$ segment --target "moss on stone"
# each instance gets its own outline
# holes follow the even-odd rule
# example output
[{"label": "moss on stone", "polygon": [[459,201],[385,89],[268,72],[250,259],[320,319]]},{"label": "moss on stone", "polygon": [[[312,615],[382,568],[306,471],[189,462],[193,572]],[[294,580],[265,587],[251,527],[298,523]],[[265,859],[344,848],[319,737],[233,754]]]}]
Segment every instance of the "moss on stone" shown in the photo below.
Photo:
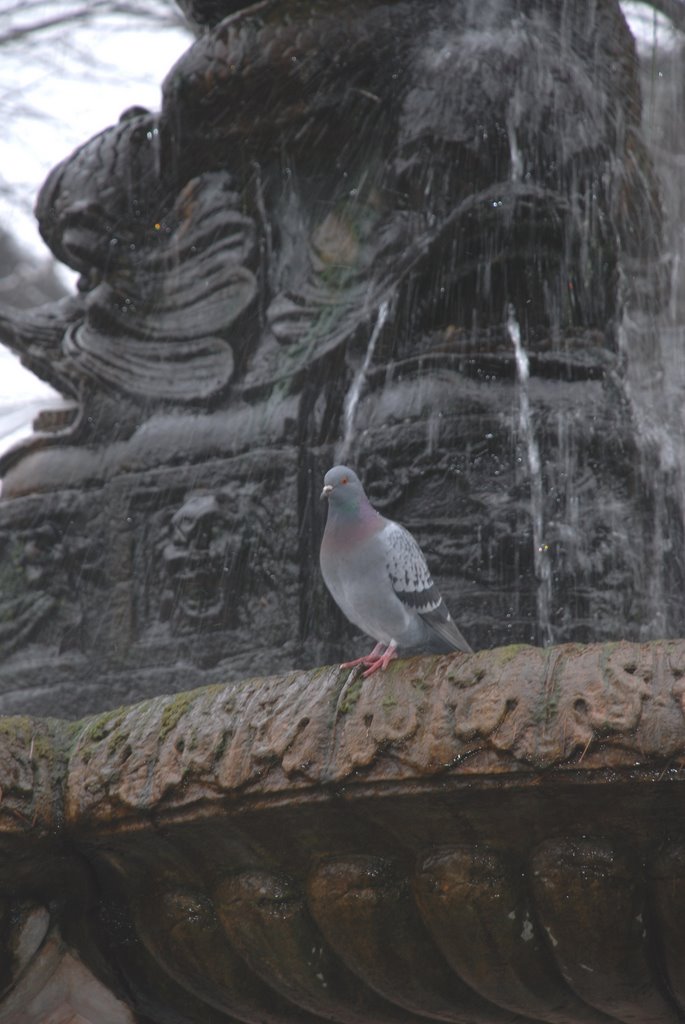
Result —
[{"label": "moss on stone", "polygon": [[35,734],[36,724],[32,719],[27,716],[0,717],[0,735],[16,742],[25,744],[30,743],[31,739]]},{"label": "moss on stone", "polygon": [[125,713],[120,709],[115,709],[104,713],[92,719],[88,720],[84,731],[81,737],[87,742],[98,743],[105,739],[116,729],[120,726],[123,721]]},{"label": "moss on stone", "polygon": [[188,693],[181,693],[167,703],[162,714],[160,725],[158,739],[161,744],[166,737],[175,727],[197,697],[198,691],[191,691]]},{"label": "moss on stone", "polygon": [[339,709],[341,713],[346,713],[350,711],[358,701],[361,695],[363,680],[358,677],[349,687],[344,700],[340,705]]},{"label": "moss on stone", "polygon": [[119,730],[114,732],[107,747],[108,755],[112,756],[116,755],[120,748],[126,744],[129,738],[128,733],[124,730]]},{"label": "moss on stone", "polygon": [[[47,765],[51,772],[60,756],[65,757],[66,746],[56,744],[54,738],[45,727],[48,720],[35,720],[25,716],[11,716],[9,717],[0,717],[0,735],[4,748],[11,753],[16,752],[19,757],[25,752],[28,761],[29,755],[32,762],[39,761]],[[64,732],[69,733],[67,723],[58,723],[65,727]]]},{"label": "moss on stone", "polygon": [[502,667],[512,660],[522,652],[532,649],[529,644],[517,643],[490,650],[487,653],[492,656],[497,666]]}]

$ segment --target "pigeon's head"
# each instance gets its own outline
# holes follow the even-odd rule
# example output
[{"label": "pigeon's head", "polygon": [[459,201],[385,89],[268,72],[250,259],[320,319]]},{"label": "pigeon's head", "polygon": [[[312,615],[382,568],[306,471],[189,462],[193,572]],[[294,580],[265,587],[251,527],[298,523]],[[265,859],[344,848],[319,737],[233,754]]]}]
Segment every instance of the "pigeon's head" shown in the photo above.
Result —
[{"label": "pigeon's head", "polygon": [[348,467],[340,465],[332,468],[326,473],[321,498],[328,498],[330,507],[338,509],[357,509],[368,502],[362,485],[356,473]]}]

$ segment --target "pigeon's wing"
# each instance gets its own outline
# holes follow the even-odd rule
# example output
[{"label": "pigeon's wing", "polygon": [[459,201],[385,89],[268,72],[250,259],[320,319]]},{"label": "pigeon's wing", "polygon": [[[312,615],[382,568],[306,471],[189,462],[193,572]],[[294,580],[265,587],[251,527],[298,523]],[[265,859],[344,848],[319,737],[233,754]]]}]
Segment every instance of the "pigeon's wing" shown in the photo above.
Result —
[{"label": "pigeon's wing", "polygon": [[470,647],[453,620],[432,578],[423,554],[414,537],[399,524],[390,521],[384,539],[387,543],[387,568],[394,592],[405,605],[417,612],[428,626],[445,641],[461,651],[470,652]]}]

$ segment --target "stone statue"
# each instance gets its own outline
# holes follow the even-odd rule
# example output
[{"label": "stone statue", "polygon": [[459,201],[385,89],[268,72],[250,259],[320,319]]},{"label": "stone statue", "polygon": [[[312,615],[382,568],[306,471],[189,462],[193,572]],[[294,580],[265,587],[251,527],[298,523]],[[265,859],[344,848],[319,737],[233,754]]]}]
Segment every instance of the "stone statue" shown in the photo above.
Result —
[{"label": "stone statue", "polygon": [[[82,275],[77,296],[30,312],[0,311],[0,338],[78,405],[74,422],[5,455],[0,522],[0,713],[0,778],[0,1017],[5,1024],[75,1021],[120,1024],[416,1024],[429,1020],[468,1024],[677,1023],[684,1015],[685,856],[678,793],[685,753],[685,640],[632,643],[657,630],[683,634],[683,516],[667,474],[655,475],[629,406],[617,325],[625,310],[639,316],[663,302],[660,193],[640,131],[640,99],[632,40],[616,0],[479,0],[260,0],[181,0],[203,33],[167,77],[159,114],[134,108],[52,171],[37,202],[41,231],[52,251]],[[321,478],[342,452],[362,475],[375,505],[416,534],[448,604],[475,648],[508,647],[396,664],[360,683],[336,667],[357,641],[325,594],[318,568]]]},{"label": "stone statue", "polygon": [[[647,523],[654,504],[635,496],[636,443],[621,392],[615,323],[625,303],[660,304],[660,193],[640,131],[640,97],[633,40],[615,0],[586,5],[492,0],[476,5],[437,0],[220,3],[197,0],[183,7],[205,30],[165,78],[160,112],[134,108],[52,170],[35,207],[42,235],[56,256],[81,274],[78,296],[24,315],[0,315],[0,339],[20,353],[27,366],[78,401],[79,415],[66,433],[39,436],[1,460],[7,497],[0,532],[66,489],[98,488],[91,526],[107,547],[111,573],[91,586],[102,612],[97,643],[112,673],[164,663],[177,664],[175,568],[191,554],[166,532],[182,508],[203,515],[194,492],[207,491],[244,514],[238,537],[223,539],[245,570],[233,575],[229,605],[262,611],[250,621],[185,594],[183,634],[194,630],[204,667],[225,677],[255,666],[268,670],[339,657],[329,637],[336,612],[326,605],[314,558],[321,523],[314,495],[343,437],[378,506],[412,527],[444,567],[441,588],[467,634],[483,646],[510,640],[591,639],[638,630],[646,612],[637,581],[655,557]],[[282,542],[262,575],[249,573],[247,524],[267,522]],[[521,331],[530,370],[534,438],[521,423],[512,323]],[[608,541],[613,517],[645,522],[641,549]],[[163,552],[156,593],[136,578],[153,551]],[[543,461],[538,480],[524,470],[533,440]],[[88,663],[95,633],[84,626],[80,650]],[[664,584],[669,593],[683,584],[680,561]],[[54,642],[37,632],[48,659]],[[591,473],[592,487],[575,489]],[[164,685],[177,685],[170,667]]]},{"label": "stone statue", "polygon": [[41,191],[36,210],[42,235],[56,256],[82,274],[79,317],[64,314],[63,335],[53,337],[54,362],[65,360],[63,390],[77,376],[95,392],[114,391],[141,405],[140,420],[157,404],[228,402],[229,383],[235,392],[295,376],[335,351],[353,348],[384,296],[393,296],[397,319],[386,355],[396,357],[430,351],[447,327],[470,332],[501,326],[508,303],[542,347],[554,347],[553,334],[606,323],[617,307],[614,276],[619,258],[647,260],[658,252],[659,201],[639,132],[639,95],[632,65],[632,41],[617,7],[604,2],[593,17],[540,4],[489,3],[471,13],[451,0],[346,4],[344,19],[337,4],[320,0],[298,19],[287,2],[263,2],[234,14],[201,37],[168,75],[158,116],[136,107],[57,166]]}]

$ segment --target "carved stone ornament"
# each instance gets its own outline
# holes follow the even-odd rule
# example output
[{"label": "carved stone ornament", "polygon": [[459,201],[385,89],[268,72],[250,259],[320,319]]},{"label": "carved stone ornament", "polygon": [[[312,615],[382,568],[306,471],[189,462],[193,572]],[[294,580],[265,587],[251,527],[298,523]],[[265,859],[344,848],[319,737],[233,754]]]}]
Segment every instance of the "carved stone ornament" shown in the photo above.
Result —
[{"label": "carved stone ornament", "polygon": [[[324,0],[300,8],[282,0],[264,0],[251,6],[229,4],[169,72],[159,114],[135,107],[57,166],[41,190],[36,209],[41,233],[57,257],[81,273],[81,305],[63,305],[62,338],[53,317],[52,341],[26,329],[6,338],[40,374],[47,362],[68,391],[81,379],[80,395],[92,419],[97,407],[87,396],[116,393],[131,404],[132,423],[146,419],[158,405],[232,404],[280,386],[300,390],[304,374],[351,356],[383,300],[393,299],[394,327],[380,354],[387,361],[447,350],[460,354],[483,345],[511,354],[501,323],[508,303],[517,311],[535,351],[598,347],[577,333],[607,326],[617,308],[616,276],[621,266],[628,292],[659,258],[661,215],[657,183],[639,131],[640,99],[632,37],[613,0],[602,0],[589,20],[580,6],[563,10],[530,0],[521,8],[507,0],[470,9],[452,0],[349,0],[344,5]],[[79,422],[84,438],[102,432],[86,417]]]},{"label": "carved stone ornament", "polygon": [[685,941],[685,834],[679,810],[685,753],[685,641],[540,648],[518,646],[474,654],[401,661],[365,682],[333,667],[162,697],[78,722],[16,718],[0,719],[0,822],[3,874],[0,896],[0,1020],[5,1024],[206,1024],[331,1021],[346,1024],[412,1024],[432,1020],[472,1024],[547,1022],[551,1024],[677,1024],[685,1011],[682,958]]},{"label": "carved stone ornament", "polygon": [[[183,9],[202,30],[165,78],[159,111],[133,107],[53,168],[35,208],[42,237],[55,255],[81,275],[74,296],[28,312],[0,309],[0,340],[74,402],[74,422],[38,433],[0,458],[0,711],[74,717],[160,693],[340,661],[366,646],[327,599],[318,570],[322,475],[339,460],[355,466],[377,508],[415,533],[455,619],[474,650],[515,642],[544,644],[685,635],[685,543],[676,470],[634,415],[624,373],[633,351],[619,340],[619,323],[647,323],[667,296],[659,180],[642,133],[640,70],[632,35],[616,0],[557,4],[542,0],[309,0],[184,0]],[[658,339],[648,336],[640,350],[659,351]]]}]

